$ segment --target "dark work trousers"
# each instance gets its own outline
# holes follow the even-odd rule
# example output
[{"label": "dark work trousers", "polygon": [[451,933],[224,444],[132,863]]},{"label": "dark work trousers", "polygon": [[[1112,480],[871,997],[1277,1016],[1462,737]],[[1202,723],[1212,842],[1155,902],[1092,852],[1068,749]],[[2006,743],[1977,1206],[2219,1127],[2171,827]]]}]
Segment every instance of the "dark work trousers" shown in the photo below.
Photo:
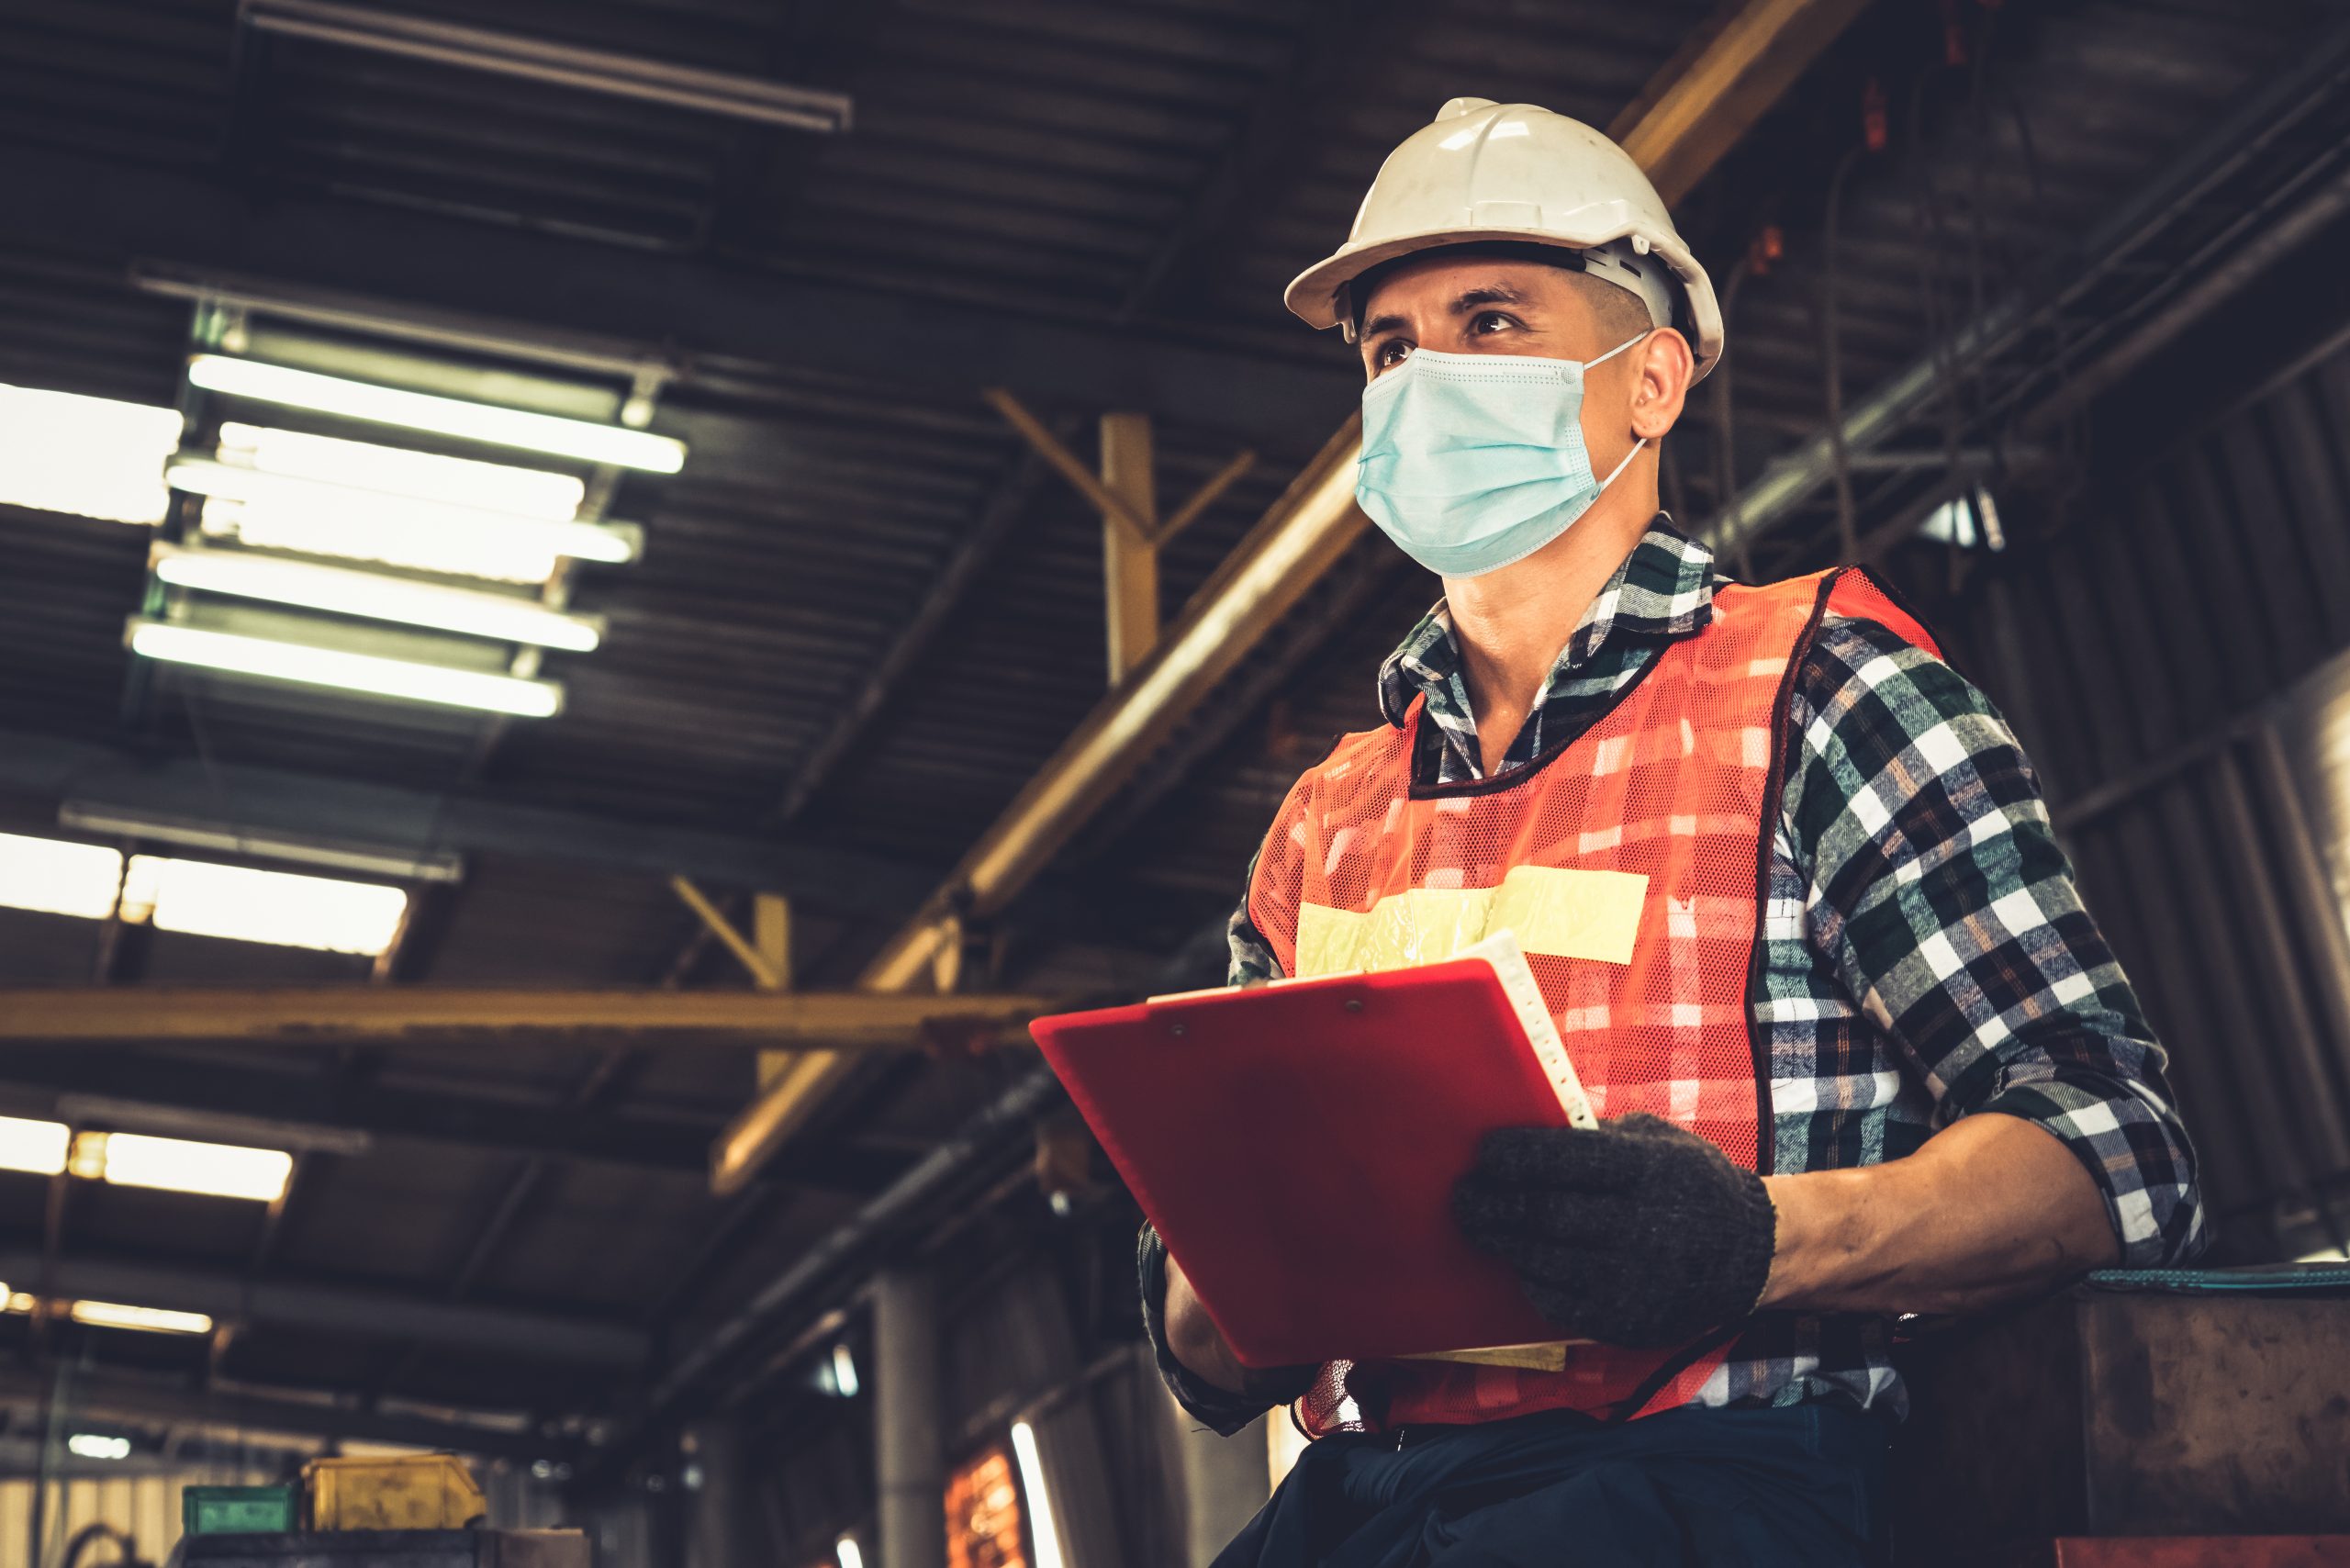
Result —
[{"label": "dark work trousers", "polygon": [[1312,1443],[1264,1508],[1216,1559],[1214,1568],[1854,1568],[1881,1562],[1886,1425],[1877,1417],[1841,1406],[1810,1405],[1781,1408],[1724,1409],[1687,1407],[1615,1426],[1568,1411],[1472,1426],[1409,1428],[1402,1437],[1336,1435]]}]

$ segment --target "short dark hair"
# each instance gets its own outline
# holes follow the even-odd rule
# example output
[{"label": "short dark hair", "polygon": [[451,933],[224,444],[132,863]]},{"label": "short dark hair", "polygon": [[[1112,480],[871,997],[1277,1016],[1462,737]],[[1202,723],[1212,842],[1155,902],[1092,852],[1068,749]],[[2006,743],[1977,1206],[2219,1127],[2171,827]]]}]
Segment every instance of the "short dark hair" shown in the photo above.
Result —
[{"label": "short dark hair", "polygon": [[1452,257],[1494,259],[1550,265],[1575,275],[1599,322],[1613,342],[1626,341],[1657,327],[1646,301],[1628,289],[1587,273],[1582,252],[1569,248],[1525,241],[1488,241],[1442,246],[1408,252],[1376,264],[1348,283],[1347,302],[1354,329],[1359,333],[1365,317],[1367,302],[1386,277],[1403,265],[1438,253]]}]

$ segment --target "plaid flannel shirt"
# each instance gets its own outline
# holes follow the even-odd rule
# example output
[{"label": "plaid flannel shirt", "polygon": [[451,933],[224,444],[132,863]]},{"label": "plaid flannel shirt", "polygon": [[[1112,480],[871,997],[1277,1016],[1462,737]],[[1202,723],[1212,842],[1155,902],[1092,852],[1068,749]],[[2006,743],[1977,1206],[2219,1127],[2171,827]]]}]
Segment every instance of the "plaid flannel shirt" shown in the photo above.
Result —
[{"label": "plaid flannel shirt", "polygon": [[[1777,1173],[1866,1165],[1910,1154],[1959,1116],[1993,1111],[2037,1122],[2064,1141],[2098,1183],[2128,1267],[2177,1264],[2200,1252],[2205,1238],[2192,1152],[2163,1075],[2164,1060],[2132,988],[2083,904],[2026,756],[1990,701],[1949,666],[1870,621],[1829,617],[1792,688],[1785,790],[1774,837],[1762,966],[1748,1002],[1769,1040]],[[1664,647],[1708,624],[1717,576],[1711,552],[1659,518],[1583,615],[1505,758],[1514,767],[1568,744],[1598,720]],[[1754,1318],[1698,1399],[1706,1405],[1789,1404],[1823,1397],[1903,1414],[1907,1400],[1890,1360],[1891,1323],[1866,1316],[1768,1313]],[[1456,638],[1440,603],[1382,665],[1378,686],[1382,713],[1399,725],[1416,693],[1427,699],[1415,774],[1445,784],[1480,778],[1480,748]],[[1195,1380],[1168,1353],[1158,1316],[1163,1251],[1147,1226],[1140,1246],[1146,1316],[1162,1372],[1188,1409],[1217,1430],[1235,1430],[1265,1406]],[[1232,983],[1277,978],[1278,961],[1250,920],[1245,897],[1231,924]]]}]

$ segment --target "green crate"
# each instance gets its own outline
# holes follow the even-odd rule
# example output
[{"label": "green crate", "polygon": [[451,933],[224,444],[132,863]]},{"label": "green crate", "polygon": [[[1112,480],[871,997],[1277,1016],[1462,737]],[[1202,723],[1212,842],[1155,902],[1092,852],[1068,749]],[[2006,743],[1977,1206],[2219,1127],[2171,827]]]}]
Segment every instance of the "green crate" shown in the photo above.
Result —
[{"label": "green crate", "polygon": [[275,1485],[187,1485],[183,1491],[183,1521],[185,1533],[195,1535],[230,1533],[283,1533],[299,1529],[298,1488],[291,1484]]}]

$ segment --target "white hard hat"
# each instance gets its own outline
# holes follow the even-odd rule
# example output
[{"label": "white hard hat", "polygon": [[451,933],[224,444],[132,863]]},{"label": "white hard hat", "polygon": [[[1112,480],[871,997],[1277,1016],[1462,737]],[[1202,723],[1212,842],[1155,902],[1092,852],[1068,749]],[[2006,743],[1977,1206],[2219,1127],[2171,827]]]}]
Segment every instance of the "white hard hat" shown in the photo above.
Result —
[{"label": "white hard hat", "polygon": [[[1623,149],[1587,125],[1539,106],[1462,96],[1447,103],[1431,122],[1389,154],[1364,199],[1345,245],[1291,282],[1283,298],[1291,310],[1314,327],[1352,326],[1358,304],[1348,297],[1350,284],[1375,266],[1408,253],[1456,244],[1503,241],[1544,245],[1582,252],[1584,271],[1630,289],[1646,300],[1658,325],[1680,325],[1690,334],[1699,378],[1719,359],[1723,337],[1719,308],[1709,280],[1678,233],[1652,185]],[[1677,280],[1686,310],[1676,322],[1670,288],[1655,264],[1659,261]]]}]

